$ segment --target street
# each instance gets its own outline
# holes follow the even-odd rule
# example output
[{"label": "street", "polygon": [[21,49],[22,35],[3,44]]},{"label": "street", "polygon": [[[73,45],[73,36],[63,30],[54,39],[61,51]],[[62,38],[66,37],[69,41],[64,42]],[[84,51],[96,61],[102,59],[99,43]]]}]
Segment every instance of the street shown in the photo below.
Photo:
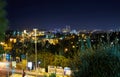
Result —
[{"label": "street", "polygon": [[[23,70],[15,69],[8,68],[6,64],[8,63],[6,62],[0,62],[0,77],[22,77],[22,74]],[[44,75],[50,76],[49,75],[49,74],[45,72],[44,73],[40,73],[39,71],[32,70],[34,71],[30,71],[26,70],[28,71],[25,70],[26,76],[24,77],[36,77],[37,74],[37,77],[44,77]],[[63,75],[56,75],[59,77],[63,77]],[[65,77],[65,76],[64,75],[64,77]]]},{"label": "street", "polygon": [[[7,62],[0,62],[0,77],[22,77],[22,70],[18,70],[16,69],[14,70],[10,68],[7,68],[7,64],[6,66]],[[25,71],[26,73],[26,77],[35,77],[36,76],[36,72]],[[43,77],[43,74],[37,73],[38,77]],[[12,73],[13,73],[13,74],[12,75]]]}]

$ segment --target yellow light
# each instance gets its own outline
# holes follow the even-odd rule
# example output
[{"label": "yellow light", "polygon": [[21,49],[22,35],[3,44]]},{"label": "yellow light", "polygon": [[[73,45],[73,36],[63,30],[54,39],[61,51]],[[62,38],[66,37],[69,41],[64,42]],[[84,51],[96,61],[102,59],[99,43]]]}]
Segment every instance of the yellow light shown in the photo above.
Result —
[{"label": "yellow light", "polygon": [[72,47],[73,48],[75,48],[74,44]]},{"label": "yellow light", "polygon": [[16,43],[16,39],[12,38],[10,38],[10,42]]},{"label": "yellow light", "polygon": [[27,33],[25,29],[24,31],[25,35]]},{"label": "yellow light", "polygon": [[64,48],[66,49],[63,51],[67,52],[68,50],[68,48]]},{"label": "yellow light", "polygon": [[6,43],[2,42],[0,44],[3,45]]}]

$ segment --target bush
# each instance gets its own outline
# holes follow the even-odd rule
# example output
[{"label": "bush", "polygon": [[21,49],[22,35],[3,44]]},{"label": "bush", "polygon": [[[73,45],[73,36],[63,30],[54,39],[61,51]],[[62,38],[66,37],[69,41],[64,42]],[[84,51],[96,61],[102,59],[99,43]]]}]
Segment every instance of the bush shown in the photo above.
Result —
[{"label": "bush", "polygon": [[[110,49],[108,50],[98,50],[94,52],[93,50],[92,52],[88,51],[82,52],[78,55],[76,57],[76,54],[73,61],[75,62],[72,62],[72,69],[74,70],[73,72],[73,76],[76,77],[120,77],[120,53],[118,57],[118,54],[113,54],[112,52],[114,51]],[[78,60],[75,59],[77,58]]]},{"label": "bush", "polygon": [[51,77],[56,77],[56,74],[54,73],[52,73],[48,76]]}]

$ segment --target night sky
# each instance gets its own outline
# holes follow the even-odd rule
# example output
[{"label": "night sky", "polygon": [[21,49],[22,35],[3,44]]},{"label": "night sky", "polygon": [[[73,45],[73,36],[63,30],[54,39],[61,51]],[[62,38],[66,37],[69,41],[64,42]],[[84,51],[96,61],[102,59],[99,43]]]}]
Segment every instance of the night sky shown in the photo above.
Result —
[{"label": "night sky", "polygon": [[108,29],[112,29],[119,28],[120,24],[120,1],[118,0],[80,0],[8,0],[7,3],[8,3],[7,7],[7,11],[8,15],[7,16],[9,20],[9,27],[13,29],[27,29],[31,28],[45,29],[47,30],[57,28],[62,28],[66,26],[71,26],[72,29],[78,29],[76,30],[83,29],[101,29],[105,30]]}]

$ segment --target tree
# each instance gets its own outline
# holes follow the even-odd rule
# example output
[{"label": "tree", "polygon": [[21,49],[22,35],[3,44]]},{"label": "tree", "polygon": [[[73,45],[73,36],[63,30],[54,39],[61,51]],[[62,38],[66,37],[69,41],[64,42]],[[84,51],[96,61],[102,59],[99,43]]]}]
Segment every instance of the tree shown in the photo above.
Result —
[{"label": "tree", "polygon": [[[0,0],[0,42],[3,41],[4,41],[5,37],[5,33],[7,26],[8,20],[7,22],[6,15],[5,7],[6,5],[6,0]],[[0,49],[2,49],[0,52],[0,53],[3,53],[3,50],[2,46],[0,46]],[[2,51],[2,52],[1,52],[1,51]]]},{"label": "tree", "polygon": [[5,32],[7,28],[8,22],[7,18],[6,17],[6,13],[5,8],[6,4],[6,0],[0,0],[0,41],[3,41],[5,36]]},{"label": "tree", "polygon": [[53,65],[58,66],[66,67],[70,66],[69,63],[70,63],[70,59],[67,58],[63,56],[59,55],[55,55],[54,58]]}]

